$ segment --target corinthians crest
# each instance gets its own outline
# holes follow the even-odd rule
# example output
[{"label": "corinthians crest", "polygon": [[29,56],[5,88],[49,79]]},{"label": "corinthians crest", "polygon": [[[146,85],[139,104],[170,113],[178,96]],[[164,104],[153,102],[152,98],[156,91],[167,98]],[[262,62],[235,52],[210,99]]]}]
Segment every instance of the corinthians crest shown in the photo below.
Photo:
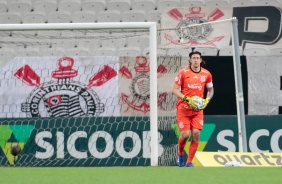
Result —
[{"label": "corinthians crest", "polygon": [[[124,111],[128,111],[130,109],[141,112],[144,114],[148,113],[150,110],[150,79],[149,74],[150,70],[147,58],[144,56],[136,56],[135,61],[135,65],[133,69],[134,70],[136,75],[134,77],[133,75],[129,69],[124,65],[121,67],[119,71],[121,75],[127,79],[131,80],[129,86],[129,93],[121,92],[121,96],[123,103],[127,105],[127,109]],[[167,110],[166,104],[167,94],[166,92],[161,92],[163,93],[158,93],[158,108],[162,110]],[[162,77],[166,72],[167,74],[167,70],[164,65],[159,65],[157,70],[158,76],[158,78]],[[130,61],[130,63],[133,63],[134,61]]]},{"label": "corinthians crest", "polygon": [[[209,37],[214,30],[210,23],[208,24],[209,21],[215,21],[225,15],[221,10],[217,8],[213,10],[210,14],[203,13],[201,7],[190,7],[188,13],[181,12],[179,8],[174,8],[167,12],[170,18],[171,18],[179,22],[178,23],[174,31],[176,32],[173,34],[168,32],[163,35],[167,43],[165,44],[171,44],[185,46],[199,46],[203,45],[208,46],[215,46],[215,42],[216,43],[223,39],[224,36]],[[191,25],[197,24],[195,27]]]},{"label": "corinthians crest", "polygon": [[99,86],[106,82],[116,75],[116,71],[108,66],[106,66],[92,77],[89,80],[89,84],[87,85],[81,82],[72,79],[78,75],[78,70],[73,69],[74,59],[70,57],[63,57],[58,60],[57,63],[58,68],[53,71],[51,75],[54,81],[40,83],[40,78],[32,68],[28,65],[26,65],[17,70],[14,76],[23,81],[28,85],[35,87],[28,96],[25,103],[22,103],[21,107],[21,111],[27,113],[27,117],[67,117],[90,116],[98,115],[104,111],[104,104],[100,103],[100,99],[94,90],[91,89],[92,86]]}]

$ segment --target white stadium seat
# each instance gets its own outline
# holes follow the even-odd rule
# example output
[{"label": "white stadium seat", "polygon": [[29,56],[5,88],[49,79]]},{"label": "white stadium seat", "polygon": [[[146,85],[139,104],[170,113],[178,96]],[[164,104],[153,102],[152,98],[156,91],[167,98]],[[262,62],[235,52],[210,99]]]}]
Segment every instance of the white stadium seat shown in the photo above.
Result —
[{"label": "white stadium seat", "polygon": [[114,47],[116,48],[125,47],[126,43],[126,38],[110,39],[109,39],[105,38],[107,39],[102,39],[101,42],[101,46],[104,47]]},{"label": "white stadium seat", "polygon": [[96,20],[96,15],[94,11],[79,11],[74,13],[73,12],[72,18],[72,22],[75,23],[94,23]]},{"label": "white stadium seat", "polygon": [[252,0],[231,0],[230,5],[235,7],[246,6],[254,6],[255,4],[256,3]]},{"label": "white stadium seat", "polygon": [[7,12],[8,8],[7,10],[7,1],[0,1],[0,13],[4,13]]},{"label": "white stadium seat", "polygon": [[[231,46],[226,46],[228,47],[221,48],[219,51],[219,56],[233,56],[233,47]],[[242,48],[243,47],[239,47],[239,54],[242,55],[243,55]]]},{"label": "white stadium seat", "polygon": [[206,6],[229,6],[230,5],[228,0],[207,0],[205,3]]},{"label": "white stadium seat", "polygon": [[218,52],[218,49],[216,48],[200,47],[202,48],[196,48],[195,51],[197,51],[202,52],[200,53],[204,56],[217,56]]},{"label": "white stadium seat", "polygon": [[245,48],[243,52],[245,56],[265,56],[269,55],[268,53],[269,51],[267,49],[263,48]]},{"label": "white stadium seat", "polygon": [[149,37],[147,36],[134,36],[136,37],[129,38],[127,41],[127,47],[138,47],[142,50],[143,50],[148,47],[149,47]]},{"label": "white stadium seat", "polygon": [[34,3],[34,11],[39,12],[45,13],[46,15],[50,13],[51,12],[55,12],[57,9],[57,1],[55,0],[43,0],[45,1],[36,0]]},{"label": "white stadium seat", "polygon": [[70,12],[72,14],[73,12],[80,11],[81,9],[81,0],[60,0],[58,3],[58,11],[63,11]]},{"label": "white stadium seat", "polygon": [[133,0],[132,5],[132,10],[145,10],[143,11],[148,12],[156,9],[156,1],[154,0]]},{"label": "white stadium seat", "polygon": [[122,14],[122,12],[130,10],[131,6],[131,1],[129,0],[110,0],[107,4],[107,10],[117,10],[121,12]]},{"label": "white stadium seat", "polygon": [[57,11],[58,12],[53,12],[49,13],[47,17],[48,23],[71,23],[71,14],[69,12]]},{"label": "white stadium seat", "polygon": [[[157,49],[157,55],[160,56],[167,56],[167,49]],[[142,53],[144,56],[151,54],[150,53],[150,48],[148,47],[144,49]]]},{"label": "white stadium seat", "polygon": [[167,51],[167,55],[171,56],[176,55],[180,55],[184,57],[189,57],[189,53],[191,52],[191,48],[171,48],[173,49],[168,49]]},{"label": "white stadium seat", "polygon": [[189,0],[182,0],[181,3],[181,7],[185,7],[196,6],[204,6],[205,2],[205,0],[191,0],[193,1]]},{"label": "white stadium seat", "polygon": [[279,6],[279,2],[277,1],[280,1],[282,4],[282,1],[280,0],[276,1],[277,0],[258,0],[254,3],[258,6]]},{"label": "white stadium seat", "polygon": [[32,9],[32,4],[31,0],[17,1],[15,1],[9,0],[7,4],[7,8],[9,12],[17,12],[21,14],[22,15],[23,15],[31,11]]},{"label": "white stadium seat", "polygon": [[270,52],[269,54],[272,56],[273,55],[282,55],[282,48],[274,48],[270,49],[269,53]]},{"label": "white stadium seat", "polygon": [[0,24],[17,24],[21,23],[21,14],[17,12],[8,12],[4,13],[1,13],[0,16]]},{"label": "white stadium seat", "polygon": [[154,11],[146,12],[146,17],[148,22],[158,22],[158,24],[161,20],[161,11],[159,10],[152,10]]},{"label": "white stadium seat", "polygon": [[91,11],[95,12],[96,15],[100,14],[98,13],[101,12],[105,11],[106,7],[106,3],[105,0],[84,0],[82,3],[82,11]]},{"label": "white stadium seat", "polygon": [[32,12],[25,14],[23,17],[22,23],[46,23],[47,19],[45,14],[41,12]]},{"label": "white stadium seat", "polygon": [[159,0],[157,3],[157,8],[158,10],[162,10],[166,8],[180,7],[180,0]]},{"label": "white stadium seat", "polygon": [[100,12],[97,17],[97,21],[100,22],[120,22],[121,20],[121,13],[119,11],[115,10],[107,10],[109,11]]},{"label": "white stadium seat", "polygon": [[88,56],[89,54],[89,49],[70,49],[72,50],[65,51],[65,55],[68,56]]},{"label": "white stadium seat", "polygon": [[97,48],[94,50],[93,55],[98,56],[116,56],[116,48],[110,47],[111,48],[102,47],[101,48]]},{"label": "white stadium seat", "polygon": [[146,21],[145,12],[142,10],[131,10],[129,11],[125,11],[122,16],[122,21],[125,22],[144,22]]},{"label": "white stadium seat", "polygon": [[142,53],[141,52],[140,48],[136,47],[126,47],[122,48],[119,48],[117,52],[117,55],[120,56],[138,56]]},{"label": "white stadium seat", "polygon": [[57,57],[65,56],[65,55],[64,51],[60,50],[56,50],[52,49],[54,50],[45,50],[40,52],[39,55],[42,56],[59,56]]},{"label": "white stadium seat", "polygon": [[15,55],[19,57],[34,57],[39,56],[39,51],[37,50],[19,50],[21,51],[17,51]]}]

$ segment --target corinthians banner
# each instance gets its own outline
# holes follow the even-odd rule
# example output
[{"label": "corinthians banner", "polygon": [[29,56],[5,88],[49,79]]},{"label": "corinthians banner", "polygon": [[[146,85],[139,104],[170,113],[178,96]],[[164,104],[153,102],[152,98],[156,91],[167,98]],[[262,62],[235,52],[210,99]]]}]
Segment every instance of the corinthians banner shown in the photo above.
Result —
[{"label": "corinthians banner", "polygon": [[[0,117],[4,118],[33,117],[56,117],[101,116],[149,116],[150,106],[149,71],[149,59],[143,56],[135,57],[60,57],[16,57],[7,65],[2,70],[0,91],[1,97],[0,105],[3,109],[0,113]],[[161,113],[174,115],[175,105],[176,98],[170,93],[174,78],[182,65],[182,57],[167,57],[163,58],[159,57],[158,72],[158,107]],[[188,64],[185,61],[184,66]]]},{"label": "corinthians banner", "polygon": [[[213,7],[185,7],[183,8],[166,9],[162,14],[161,21],[161,28],[165,30],[161,36],[161,46],[166,48],[183,47],[215,47],[220,48],[228,46],[230,42],[231,36],[231,25],[230,21],[223,22],[212,24],[204,24],[200,26],[190,26],[194,24],[198,24],[228,19],[232,16],[232,7],[228,8],[228,7],[221,8]],[[227,29],[230,28],[229,31],[222,31]]]},{"label": "corinthians banner", "polygon": [[0,117],[65,117],[119,115],[119,108],[109,110],[109,106],[114,104],[108,104],[107,98],[116,99],[118,94],[115,89],[117,89],[117,79],[118,57],[112,57],[79,58],[65,57],[59,58],[55,57],[15,57],[4,69],[4,78],[1,83],[1,104],[4,108]]}]

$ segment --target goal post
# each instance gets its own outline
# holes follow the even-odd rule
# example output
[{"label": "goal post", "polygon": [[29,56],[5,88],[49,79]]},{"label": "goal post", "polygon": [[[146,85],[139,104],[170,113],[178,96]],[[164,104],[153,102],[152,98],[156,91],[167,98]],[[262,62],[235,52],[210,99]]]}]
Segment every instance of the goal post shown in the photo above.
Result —
[{"label": "goal post", "polygon": [[233,49],[233,61],[234,71],[236,95],[236,101],[237,113],[238,129],[239,135],[238,133],[239,141],[239,152],[247,152],[247,147],[246,128],[245,121],[244,100],[243,92],[242,79],[241,64],[240,57],[239,48],[238,27],[238,19],[234,16],[231,20],[232,37]]},{"label": "goal post", "polygon": [[149,47],[150,53],[149,51],[150,63],[149,65],[150,69],[149,77],[150,85],[149,83],[150,89],[150,113],[149,117],[150,123],[150,130],[151,134],[150,139],[150,155],[151,153],[150,164],[152,166],[158,166],[158,121],[157,98],[157,29],[156,22],[112,22],[110,23],[64,23],[56,24],[52,23],[44,24],[10,24],[0,25],[0,31],[33,31],[56,30],[95,30],[99,29],[100,30],[107,29],[111,30],[120,29],[140,29],[149,30]]}]

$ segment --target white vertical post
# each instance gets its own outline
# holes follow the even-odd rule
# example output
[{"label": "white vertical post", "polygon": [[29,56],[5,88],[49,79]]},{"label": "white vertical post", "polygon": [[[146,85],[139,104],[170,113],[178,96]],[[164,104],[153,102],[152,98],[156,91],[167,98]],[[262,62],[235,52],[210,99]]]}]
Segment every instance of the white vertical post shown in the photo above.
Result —
[{"label": "white vertical post", "polygon": [[247,145],[246,132],[245,119],[244,104],[243,89],[242,85],[241,66],[240,56],[239,49],[238,28],[238,20],[234,16],[231,21],[232,29],[232,35],[233,55],[234,74],[235,78],[236,96],[237,115],[238,123],[238,128],[239,148],[239,152],[247,152]]},{"label": "white vertical post", "polygon": [[124,28],[133,29],[149,29],[150,37],[150,121],[151,143],[151,166],[158,166],[158,130],[157,123],[158,125],[157,102],[157,26],[156,22],[112,22],[110,23],[62,23],[58,24],[54,23],[44,24],[0,24],[0,31],[27,30],[77,30],[90,29],[88,30],[95,29],[120,29]]},{"label": "white vertical post", "polygon": [[151,142],[151,166],[158,166],[158,126],[157,128],[158,122],[157,99],[157,29],[156,24],[153,24],[150,28],[150,122]]}]

